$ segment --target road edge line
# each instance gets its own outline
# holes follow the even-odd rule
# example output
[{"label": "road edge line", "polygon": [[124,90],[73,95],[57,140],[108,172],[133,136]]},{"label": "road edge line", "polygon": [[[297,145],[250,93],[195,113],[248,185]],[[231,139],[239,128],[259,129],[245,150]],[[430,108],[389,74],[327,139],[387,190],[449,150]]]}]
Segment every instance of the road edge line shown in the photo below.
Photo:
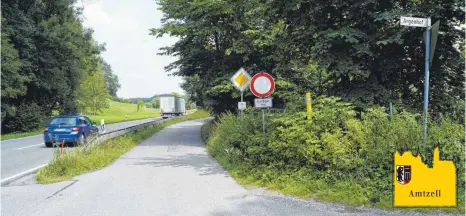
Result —
[{"label": "road edge line", "polygon": [[45,166],[49,164],[47,163],[31,169],[9,177],[1,180],[1,186],[7,185],[8,184],[18,179],[36,172],[36,171]]}]

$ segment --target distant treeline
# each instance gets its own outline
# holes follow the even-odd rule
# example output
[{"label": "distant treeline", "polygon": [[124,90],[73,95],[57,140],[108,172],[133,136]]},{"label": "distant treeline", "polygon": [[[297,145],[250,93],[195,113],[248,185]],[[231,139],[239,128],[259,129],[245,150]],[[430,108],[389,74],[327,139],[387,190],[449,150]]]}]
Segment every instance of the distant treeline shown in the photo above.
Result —
[{"label": "distant treeline", "polygon": [[[114,98],[114,101],[125,103],[132,103],[136,104],[140,101],[142,101],[145,103],[149,103],[153,101],[154,99],[164,95],[174,95],[183,97],[185,97],[180,94],[175,92],[171,93],[163,94],[157,94],[151,97],[146,97],[128,98],[117,98],[119,97]],[[185,99],[187,99],[186,97]]]},{"label": "distant treeline", "polygon": [[190,98],[186,95],[182,95],[178,93],[174,92],[173,93],[163,94],[157,94],[151,97],[147,98],[127,98],[129,99],[115,97],[113,100],[118,102],[125,103],[139,104],[143,103],[149,108],[159,108],[160,106],[160,96],[171,95],[175,95],[184,98],[186,103],[186,108],[189,109],[195,109],[196,107],[196,103]]}]

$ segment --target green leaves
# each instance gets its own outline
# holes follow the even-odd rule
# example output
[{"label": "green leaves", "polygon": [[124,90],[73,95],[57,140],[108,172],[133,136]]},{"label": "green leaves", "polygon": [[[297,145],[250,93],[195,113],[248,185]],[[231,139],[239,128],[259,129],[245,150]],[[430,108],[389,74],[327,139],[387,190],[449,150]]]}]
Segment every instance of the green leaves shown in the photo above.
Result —
[{"label": "green leaves", "polygon": [[22,66],[22,62],[20,61],[18,52],[11,43],[11,42],[7,33],[3,32],[4,31],[2,28],[1,41],[2,45],[1,54],[2,59],[1,70],[1,81],[2,91],[1,95],[3,99],[17,98],[19,96],[23,96],[26,92],[26,83],[30,81],[30,78],[19,72]]},{"label": "green leaves", "polygon": [[139,100],[137,104],[137,111],[140,111],[144,109],[145,107],[145,103],[141,100]]},{"label": "green leaves", "polygon": [[[55,1],[35,2],[27,1],[17,2],[13,1],[2,4],[2,126],[2,132],[10,132],[24,129],[22,125],[13,123],[21,120],[28,108],[17,109],[23,104],[41,108],[35,110],[35,114],[45,117],[51,115],[53,110],[58,110],[62,113],[77,113],[77,109],[96,112],[100,109],[108,106],[108,90],[114,97],[119,86],[118,77],[111,72],[111,67],[104,62],[105,79],[102,70],[102,58],[98,55],[105,50],[105,44],[99,44],[92,39],[93,30],[84,28],[81,23],[80,11],[72,6],[73,2],[63,0]],[[40,125],[39,119],[31,117],[26,117],[31,119],[30,125]]]},{"label": "green leaves", "polygon": [[113,73],[111,67],[107,62],[103,61],[102,64],[103,62],[102,68],[104,73],[106,86],[108,93],[113,97],[117,97],[117,93],[118,89],[122,86],[119,83],[119,79],[117,75]]},{"label": "green leaves", "polygon": [[96,71],[86,75],[82,80],[78,92],[77,102],[80,111],[85,113],[89,113],[96,114],[106,108],[109,108],[109,101],[111,98],[106,88],[105,78],[103,72],[101,68]]},{"label": "green leaves", "polygon": [[[241,167],[245,169],[249,169],[249,173],[254,174],[255,180],[266,182],[277,180],[272,173],[288,173],[299,174],[300,180],[310,184],[317,179],[324,182],[333,188],[338,186],[338,182],[348,184],[338,189],[346,190],[352,187],[359,187],[359,203],[374,199],[375,201],[392,194],[393,155],[395,151],[403,152],[410,151],[414,154],[422,153],[422,159],[424,163],[431,164],[433,147],[439,145],[441,149],[441,160],[454,160],[458,172],[457,187],[461,194],[464,189],[464,140],[464,125],[452,122],[449,118],[444,118],[439,122],[430,122],[427,148],[421,148],[421,141],[422,121],[419,121],[419,115],[409,113],[402,110],[389,117],[383,108],[368,108],[359,113],[362,117],[357,117],[350,104],[346,103],[335,97],[320,97],[315,99],[313,104],[314,120],[312,124],[307,121],[305,112],[267,114],[266,119],[267,130],[266,135],[262,134],[261,119],[257,112],[246,113],[243,119],[230,113],[220,115],[217,122],[212,122],[203,128],[204,138],[209,152],[226,167]],[[305,178],[303,174],[311,175],[316,178]],[[320,188],[314,188],[313,193],[317,192]],[[285,182],[290,179],[280,179]],[[306,191],[303,187],[300,192]]]},{"label": "green leaves", "polygon": [[[184,87],[189,95],[203,95],[195,98],[198,104],[212,104],[216,113],[236,109],[236,95],[232,94],[224,82],[228,82],[229,76],[242,66],[251,72],[277,70],[272,75],[287,84],[285,89],[277,89],[275,95],[281,102],[294,103],[287,98],[310,91],[318,95],[336,95],[362,109],[374,105],[386,105],[390,102],[397,103],[413,112],[421,112],[422,91],[412,92],[409,85],[421,90],[423,85],[424,47],[422,35],[423,29],[399,26],[400,15],[424,16],[431,15],[433,19],[445,24],[439,28],[444,34],[440,35],[431,71],[432,103],[432,113],[444,113],[453,112],[454,98],[464,98],[463,78],[464,58],[455,50],[454,45],[464,34],[464,30],[456,30],[448,20],[456,20],[463,11],[459,8],[450,8],[450,3],[459,4],[457,0],[450,2],[391,1],[377,4],[370,0],[354,4],[339,0],[323,1],[246,1],[225,1],[210,0],[206,1],[164,0],[158,2],[164,14],[164,24],[161,28],[153,30],[153,35],[161,36],[167,34],[179,36],[180,40],[175,45],[163,49],[165,55],[177,55],[180,59],[166,67],[167,71],[172,71],[174,75],[186,77]],[[203,78],[195,83],[190,83],[190,78],[197,75]]]}]

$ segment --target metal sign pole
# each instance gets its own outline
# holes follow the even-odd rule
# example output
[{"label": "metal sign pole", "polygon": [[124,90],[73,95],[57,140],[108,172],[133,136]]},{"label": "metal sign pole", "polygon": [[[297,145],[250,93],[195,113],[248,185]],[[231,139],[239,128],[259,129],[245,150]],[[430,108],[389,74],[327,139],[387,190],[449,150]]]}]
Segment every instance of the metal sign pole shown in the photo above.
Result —
[{"label": "metal sign pole", "polygon": [[265,136],[265,121],[264,114],[264,110],[262,107],[261,111],[262,109],[262,123],[263,133]]},{"label": "metal sign pole", "polygon": [[390,116],[391,118],[393,114],[393,111],[392,102],[389,102],[389,106]]},{"label": "metal sign pole", "polygon": [[425,146],[427,137],[427,123],[428,107],[428,103],[429,83],[429,70],[430,64],[429,60],[430,54],[430,39],[431,33],[430,35],[431,27],[431,19],[427,17],[426,36],[426,42],[425,67],[425,73],[424,94],[424,107],[423,111],[424,117],[423,140],[423,146]]},{"label": "metal sign pole", "polygon": [[[241,102],[243,102],[243,92],[245,91],[241,91]],[[241,118],[243,118],[244,114],[243,116],[243,110],[240,110],[241,114]]]}]

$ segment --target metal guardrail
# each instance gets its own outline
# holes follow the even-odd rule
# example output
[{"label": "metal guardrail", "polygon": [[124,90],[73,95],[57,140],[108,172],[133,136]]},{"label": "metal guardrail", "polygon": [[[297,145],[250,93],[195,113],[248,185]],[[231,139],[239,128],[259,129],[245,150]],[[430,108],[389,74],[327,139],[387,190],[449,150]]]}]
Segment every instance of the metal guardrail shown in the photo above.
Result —
[{"label": "metal guardrail", "polygon": [[152,121],[132,126],[116,130],[110,132],[102,133],[96,135],[92,137],[88,137],[85,143],[79,149],[79,151],[83,151],[89,149],[93,147],[101,144],[105,141],[130,133],[143,129],[145,129],[164,122],[170,119],[176,118],[178,117],[174,117],[170,118],[164,119],[159,119]]}]

